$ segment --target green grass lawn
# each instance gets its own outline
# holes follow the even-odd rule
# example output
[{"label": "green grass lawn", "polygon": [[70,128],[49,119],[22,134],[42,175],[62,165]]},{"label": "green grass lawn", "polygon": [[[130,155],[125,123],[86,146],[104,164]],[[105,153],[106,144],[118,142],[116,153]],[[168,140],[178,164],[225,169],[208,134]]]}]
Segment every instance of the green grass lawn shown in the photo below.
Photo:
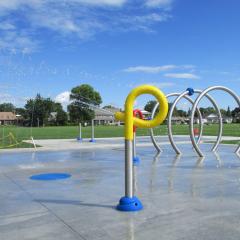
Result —
[{"label": "green grass lawn", "polygon": [[[65,139],[76,138],[78,135],[78,126],[49,127],[33,128],[24,127],[4,126],[0,126],[0,147],[4,147],[10,145],[11,139],[6,138],[2,140],[3,137],[8,135],[11,131],[19,143],[23,140],[31,139],[30,138],[32,135],[34,139]],[[95,126],[95,138],[103,137],[123,137],[124,131],[124,126]],[[223,136],[240,136],[240,124],[225,124],[224,127]],[[176,135],[185,135],[189,134],[189,129],[188,125],[173,125],[173,133]],[[204,126],[204,136],[213,136],[217,134],[218,125],[216,124]],[[154,133],[158,135],[167,135],[167,125],[162,125],[154,129]],[[82,138],[91,138],[91,127],[82,127]],[[149,129],[137,129],[137,136],[149,136]],[[22,147],[27,145],[23,144],[16,147]]]}]

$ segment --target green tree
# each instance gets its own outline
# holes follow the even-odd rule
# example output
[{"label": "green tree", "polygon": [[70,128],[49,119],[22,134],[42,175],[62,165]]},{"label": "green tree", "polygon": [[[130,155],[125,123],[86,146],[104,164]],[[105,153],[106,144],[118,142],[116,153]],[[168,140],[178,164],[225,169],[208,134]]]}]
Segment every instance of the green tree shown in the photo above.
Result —
[{"label": "green tree", "polygon": [[115,108],[114,106],[110,105],[106,105],[102,108],[104,109]]},{"label": "green tree", "polygon": [[[153,100],[149,101],[148,101],[144,108],[144,110],[150,112],[151,113],[152,112],[154,107],[157,103],[157,101]],[[157,111],[155,112],[158,112],[158,108]]]},{"label": "green tree", "polygon": [[36,94],[38,95],[33,99],[28,100],[25,106],[26,111],[27,113],[29,125],[36,126],[42,126],[46,124],[47,124],[50,113],[54,111],[53,110],[54,102],[49,98],[42,98],[40,94]]},{"label": "green tree", "polygon": [[239,123],[240,121],[240,108],[238,107],[236,107],[231,113],[232,118],[233,116],[233,121],[237,123]]},{"label": "green tree", "polygon": [[212,107],[202,108],[201,106],[200,111],[204,117],[205,117],[211,114],[216,112],[214,108]]},{"label": "green tree", "polygon": [[97,91],[95,91],[93,87],[87,84],[82,84],[82,85],[75,87],[71,90],[70,98],[73,102],[69,105],[68,106],[68,110],[70,118],[71,121],[76,123],[78,122],[91,120],[95,117],[93,109],[94,105],[98,107],[102,102],[102,99],[100,95]]},{"label": "green tree", "polygon": [[68,117],[66,112],[63,109],[62,105],[59,103],[54,103],[53,106],[53,112],[56,112],[56,118],[54,122],[54,125],[58,125],[62,126],[67,124]]},{"label": "green tree", "polygon": [[187,112],[183,110],[177,110],[177,116],[183,117],[187,117]]},{"label": "green tree", "polygon": [[14,112],[15,110],[15,106],[11,103],[3,103],[1,104],[0,105],[0,112]]},{"label": "green tree", "polygon": [[220,109],[220,111],[223,117],[227,116],[227,111],[224,109]]},{"label": "green tree", "polygon": [[229,106],[228,106],[226,114],[227,117],[231,117],[231,111]]}]

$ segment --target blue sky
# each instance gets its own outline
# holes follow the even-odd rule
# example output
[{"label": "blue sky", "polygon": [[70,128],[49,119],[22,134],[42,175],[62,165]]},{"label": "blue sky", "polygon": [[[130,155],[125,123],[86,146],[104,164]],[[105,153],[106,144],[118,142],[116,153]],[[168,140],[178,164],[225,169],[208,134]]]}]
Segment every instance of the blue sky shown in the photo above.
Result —
[{"label": "blue sky", "polygon": [[[68,101],[67,96],[72,87],[84,83],[90,84],[102,94],[103,104],[112,104],[122,107],[127,94],[132,88],[141,84],[152,84],[159,87],[166,93],[183,91],[188,87],[202,89],[214,85],[223,85],[231,88],[239,94],[240,78],[240,33],[239,29],[240,17],[239,13],[240,2],[236,0],[213,0],[209,1],[179,0],[44,0],[9,0],[0,2],[0,102],[10,101],[21,107],[25,101],[39,92],[44,96],[56,99],[66,105]],[[222,107],[235,107],[234,101],[225,94],[214,93]],[[141,108],[147,100],[141,96],[135,104]],[[182,107],[187,108],[183,102]]]}]

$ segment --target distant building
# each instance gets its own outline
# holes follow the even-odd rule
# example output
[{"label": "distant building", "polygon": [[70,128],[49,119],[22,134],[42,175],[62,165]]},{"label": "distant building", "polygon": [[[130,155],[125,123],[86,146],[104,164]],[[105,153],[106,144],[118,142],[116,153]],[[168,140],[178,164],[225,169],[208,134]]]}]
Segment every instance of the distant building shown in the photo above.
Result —
[{"label": "distant building", "polygon": [[222,118],[223,123],[228,123],[228,124],[233,122],[233,118],[231,117],[223,117],[223,120]]},{"label": "distant building", "polygon": [[[121,125],[125,123],[121,122],[120,122],[115,119],[114,115],[117,111],[118,112],[122,110],[119,108],[111,107],[107,107],[102,109],[100,108],[98,108],[94,109],[95,114],[94,123],[96,125]],[[151,115],[151,113],[147,111],[143,110],[141,110],[141,111],[143,115],[144,119],[148,119]]]},{"label": "distant building", "polygon": [[96,125],[111,125],[118,124],[118,121],[116,121],[114,116],[115,112],[117,112],[121,110],[121,109],[113,107],[103,108],[105,109],[98,108],[94,109],[95,114],[94,123]]},{"label": "distant building", "polygon": [[16,115],[14,113],[10,112],[0,112],[0,125],[11,125],[16,123],[17,119]]},{"label": "distant building", "polygon": [[208,115],[206,118],[208,123],[218,123],[219,122],[219,118],[218,115],[211,113],[213,114]]},{"label": "distant building", "polygon": [[[219,123],[219,116],[215,114],[211,114],[206,117],[207,121],[207,123]],[[231,117],[222,117],[222,122],[225,123],[231,123],[233,122],[233,118]]]},{"label": "distant building", "polygon": [[141,110],[141,112],[143,115],[144,119],[149,119],[151,117],[151,113],[145,110]]},{"label": "distant building", "polygon": [[189,119],[185,117],[172,117],[172,124],[180,125],[181,124],[187,124],[189,121]]}]

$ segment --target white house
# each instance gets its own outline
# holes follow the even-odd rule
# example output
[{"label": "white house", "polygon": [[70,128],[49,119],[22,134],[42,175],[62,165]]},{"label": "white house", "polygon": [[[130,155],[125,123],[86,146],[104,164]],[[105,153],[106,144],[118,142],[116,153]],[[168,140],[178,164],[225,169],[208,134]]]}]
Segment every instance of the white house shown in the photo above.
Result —
[{"label": "white house", "polygon": [[213,113],[209,115],[206,117],[208,123],[218,123],[219,122],[219,118],[218,115],[217,115]]}]

